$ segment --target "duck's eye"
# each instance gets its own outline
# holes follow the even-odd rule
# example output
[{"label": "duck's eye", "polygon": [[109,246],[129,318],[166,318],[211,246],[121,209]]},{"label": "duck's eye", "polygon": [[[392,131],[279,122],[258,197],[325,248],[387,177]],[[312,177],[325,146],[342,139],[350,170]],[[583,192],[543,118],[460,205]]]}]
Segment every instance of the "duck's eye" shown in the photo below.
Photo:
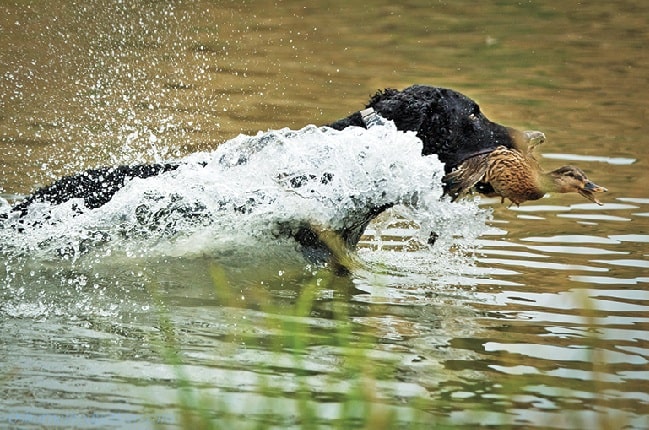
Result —
[{"label": "duck's eye", "polygon": [[566,175],[567,176],[574,179],[578,181],[582,181],[584,180],[583,176],[575,172],[569,171],[571,172],[567,172]]}]

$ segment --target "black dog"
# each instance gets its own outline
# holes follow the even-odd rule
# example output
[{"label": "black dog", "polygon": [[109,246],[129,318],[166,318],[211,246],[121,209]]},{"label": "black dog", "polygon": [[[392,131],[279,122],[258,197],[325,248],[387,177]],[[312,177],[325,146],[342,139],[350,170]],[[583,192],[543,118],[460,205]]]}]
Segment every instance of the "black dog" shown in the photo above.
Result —
[{"label": "black dog", "polygon": [[[478,104],[469,98],[453,90],[420,85],[414,85],[402,91],[389,89],[378,93],[372,97],[366,107],[395,123],[398,129],[405,131],[414,131],[423,142],[423,155],[436,154],[445,165],[446,174],[473,155],[494,149],[498,146],[515,147],[525,140],[523,133],[488,120],[481,112]],[[39,189],[11,209],[23,215],[27,213],[31,204],[35,202],[50,202],[56,204],[75,198],[82,198],[87,208],[97,208],[108,202],[127,181],[135,177],[145,178],[178,168],[177,164],[163,164],[108,167],[89,170],[80,174],[63,178],[49,186]],[[358,241],[368,222],[391,205],[374,208],[369,208],[364,218],[354,223],[354,228],[337,233],[348,246],[353,247]],[[318,234],[307,225],[297,231],[293,230],[290,234],[306,249],[317,249],[328,248],[320,240]],[[328,125],[338,131],[351,126],[366,127],[365,119],[360,111]]]},{"label": "black dog", "polygon": [[[420,85],[414,85],[402,91],[391,89],[379,92],[371,98],[366,107],[372,108],[383,117],[393,121],[399,130],[406,131],[414,131],[423,142],[423,155],[437,154],[439,160],[445,164],[446,174],[472,156],[492,150],[501,145],[510,148],[516,146],[516,142],[523,142],[526,138],[522,132],[492,122],[483,115],[478,104],[471,99],[453,90]],[[365,126],[360,111],[329,125],[339,130],[349,126]]]}]

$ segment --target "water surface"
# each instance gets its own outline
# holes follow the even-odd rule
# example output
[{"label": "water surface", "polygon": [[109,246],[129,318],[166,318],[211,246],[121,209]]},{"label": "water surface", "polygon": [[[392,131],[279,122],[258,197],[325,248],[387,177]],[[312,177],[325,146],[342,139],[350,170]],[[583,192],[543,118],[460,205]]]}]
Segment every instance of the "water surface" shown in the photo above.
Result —
[{"label": "water surface", "polygon": [[[0,4],[0,194],[9,202],[61,176],[99,165],[177,159],[198,151],[210,152],[239,134],[325,124],[359,109],[376,89],[420,83],[454,88],[477,100],[488,118],[513,127],[545,131],[541,162],[548,169],[574,162],[608,190],[602,208],[574,195],[552,196],[514,208],[485,198],[457,206],[436,206],[431,217],[403,208],[383,216],[366,231],[350,275],[341,275],[306,263],[289,243],[248,241],[237,234],[169,242],[159,229],[113,246],[76,236],[80,225],[69,214],[50,236],[2,236],[0,407],[2,424],[24,427],[141,428],[180,427],[187,406],[216,423],[231,420],[281,428],[300,427],[305,398],[318,424],[360,426],[344,408],[360,374],[374,404],[384,405],[401,425],[436,422],[471,427],[478,423],[564,428],[646,428],[649,424],[649,275],[649,203],[646,135],[649,6],[640,1],[571,4],[555,1],[506,4],[465,2],[352,3],[332,1],[310,6],[297,2],[115,2],[99,0],[79,3],[34,1]],[[442,238],[431,249],[416,226],[434,219]],[[85,243],[97,244],[87,254],[63,245]],[[353,173],[355,164],[341,162],[336,173]],[[180,387],[188,382],[193,388],[188,396]]]}]

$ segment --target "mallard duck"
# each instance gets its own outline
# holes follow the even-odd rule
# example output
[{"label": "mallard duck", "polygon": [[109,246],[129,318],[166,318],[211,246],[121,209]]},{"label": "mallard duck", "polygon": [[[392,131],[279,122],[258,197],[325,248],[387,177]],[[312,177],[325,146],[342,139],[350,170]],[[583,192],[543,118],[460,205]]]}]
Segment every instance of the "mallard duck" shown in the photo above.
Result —
[{"label": "mallard duck", "polygon": [[593,193],[609,191],[607,189],[590,181],[582,170],[574,166],[564,166],[549,172],[544,172],[533,154],[533,149],[546,139],[542,132],[528,132],[536,134],[528,135],[529,146],[525,153],[518,149],[499,146],[494,149],[477,154],[467,159],[454,170],[445,176],[443,180],[446,188],[446,194],[450,195],[453,201],[467,194],[472,188],[490,197],[500,196],[503,204],[506,198],[518,206],[525,201],[541,199],[547,192],[557,192],[562,193],[577,192],[589,200],[602,205]]}]

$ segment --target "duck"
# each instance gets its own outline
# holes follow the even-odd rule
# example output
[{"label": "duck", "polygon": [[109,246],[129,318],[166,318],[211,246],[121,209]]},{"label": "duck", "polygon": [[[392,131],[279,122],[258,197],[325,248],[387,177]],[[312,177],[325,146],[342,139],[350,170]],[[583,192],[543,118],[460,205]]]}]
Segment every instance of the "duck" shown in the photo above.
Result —
[{"label": "duck", "polygon": [[541,132],[527,132],[528,149],[524,151],[517,147],[500,146],[473,154],[449,173],[444,176],[445,192],[453,202],[468,194],[471,190],[475,190],[489,197],[501,197],[501,204],[507,199],[518,207],[521,203],[542,198],[549,192],[568,193],[575,192],[598,205],[602,205],[594,193],[608,192],[607,189],[592,182],[580,168],[570,165],[563,166],[551,171],[543,171],[533,152],[536,147],[545,141],[545,135]]}]

